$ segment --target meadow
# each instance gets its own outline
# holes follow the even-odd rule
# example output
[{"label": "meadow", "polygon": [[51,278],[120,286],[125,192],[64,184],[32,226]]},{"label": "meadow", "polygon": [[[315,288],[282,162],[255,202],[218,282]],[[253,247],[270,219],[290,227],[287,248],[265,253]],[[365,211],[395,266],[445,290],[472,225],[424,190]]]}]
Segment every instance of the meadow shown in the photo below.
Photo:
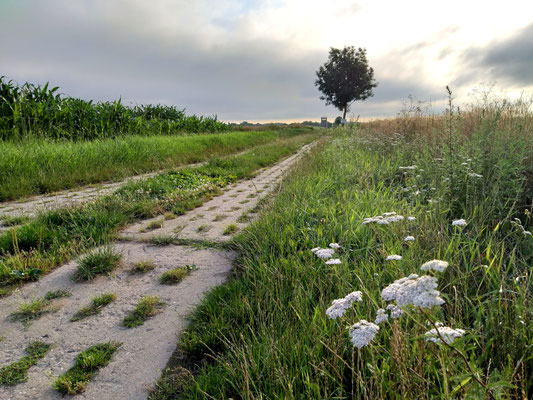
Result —
[{"label": "meadow", "polygon": [[250,227],[237,237],[234,247],[241,253],[233,278],[207,295],[179,340],[179,347],[152,393],[151,399],[197,398],[288,399],[386,399],[423,398],[514,399],[531,398],[533,391],[533,321],[531,267],[533,263],[532,213],[533,193],[533,115],[519,102],[491,102],[459,112],[451,102],[445,115],[435,116],[408,113],[396,119],[354,125],[335,131],[330,141],[319,146],[286,178],[275,200]]},{"label": "meadow", "polygon": [[270,131],[213,133],[200,135],[179,135],[147,136],[131,135],[114,138],[76,141],[27,138],[20,141],[0,141],[0,201],[17,199],[35,194],[46,193],[106,181],[117,180],[140,173],[171,168],[187,164],[206,161],[212,157],[224,156],[277,140],[311,132],[311,128],[288,128],[283,130]]}]

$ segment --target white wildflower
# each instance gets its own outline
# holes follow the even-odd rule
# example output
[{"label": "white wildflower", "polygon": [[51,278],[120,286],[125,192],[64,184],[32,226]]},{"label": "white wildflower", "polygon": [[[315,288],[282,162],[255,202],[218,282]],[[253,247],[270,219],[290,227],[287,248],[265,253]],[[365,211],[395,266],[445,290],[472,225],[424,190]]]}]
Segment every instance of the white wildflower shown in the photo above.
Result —
[{"label": "white wildflower", "polygon": [[395,300],[398,306],[412,305],[418,307],[426,308],[443,304],[444,300],[440,296],[440,292],[436,290],[437,284],[437,278],[428,275],[420,276],[412,274],[407,277],[397,280],[382,290],[382,296],[383,300],[388,301]]},{"label": "white wildflower", "polygon": [[357,348],[361,348],[367,345],[372,341],[379,330],[379,326],[373,323],[369,322],[365,320],[361,320],[349,328],[349,333],[352,344]]},{"label": "white wildflower", "polygon": [[330,243],[329,246],[330,248],[335,249],[339,249],[341,246],[339,244],[335,243]]},{"label": "white wildflower", "polygon": [[457,219],[459,220],[455,220],[452,222],[452,226],[463,226],[467,225],[467,223],[465,219]]},{"label": "white wildflower", "polygon": [[475,172],[472,172],[468,173],[469,178],[470,177],[477,178],[481,178],[484,177],[480,174],[474,173]]},{"label": "white wildflower", "polygon": [[387,217],[397,215],[397,213],[395,212],[385,212],[387,213],[383,213],[383,217]]},{"label": "white wildflower", "polygon": [[393,260],[401,260],[402,258],[402,256],[393,254],[394,255],[390,255],[386,257],[387,262],[388,261]]},{"label": "white wildflower", "polygon": [[322,248],[318,247],[316,247],[310,250],[312,253],[317,253],[315,252],[319,250]]},{"label": "white wildflower", "polygon": [[465,166],[469,164],[466,162],[461,163],[462,166]]},{"label": "white wildflower", "polygon": [[375,320],[375,324],[379,325],[382,321],[383,322],[387,321],[389,317],[388,316],[385,310],[380,308],[380,309],[377,310],[377,315]]},{"label": "white wildflower", "polygon": [[402,167],[402,166],[398,168],[401,170],[414,170],[418,168],[416,165],[410,165],[412,166]]},{"label": "white wildflower", "polygon": [[421,193],[420,190],[416,190],[418,191],[414,192],[415,195],[419,195]]},{"label": "white wildflower", "polygon": [[323,259],[327,259],[331,258],[334,252],[334,250],[329,248],[326,248],[322,249],[322,248],[316,251],[315,250],[315,255],[320,258]]},{"label": "white wildflower", "polygon": [[386,310],[390,311],[391,317],[394,319],[396,319],[400,317],[404,312],[401,308],[396,305],[392,304],[389,304],[386,308]]},{"label": "white wildflower", "polygon": [[326,311],[326,315],[331,319],[335,319],[343,316],[347,309],[352,306],[355,301],[362,302],[362,291],[354,291],[343,298],[334,300],[331,305]]},{"label": "white wildflower", "polygon": [[434,259],[425,263],[421,266],[421,270],[428,271],[428,270],[432,270],[440,272],[443,272],[448,266],[448,262]]},{"label": "white wildflower", "polygon": [[409,216],[408,219],[410,221],[415,221],[416,219],[417,218],[413,216]]},{"label": "white wildflower", "polygon": [[404,192],[409,192],[411,189],[409,187],[405,187],[401,189],[403,193]]},{"label": "white wildflower", "polygon": [[324,263],[327,265],[336,265],[341,264],[341,260],[339,259],[330,259]]},{"label": "white wildflower", "polygon": [[529,231],[525,230],[523,232],[524,236],[530,236],[533,234]]},{"label": "white wildflower", "polygon": [[[448,327],[442,326],[440,327],[431,329],[431,330],[425,333],[425,340],[435,343],[441,343],[441,338],[445,343],[450,344],[456,339],[462,337],[465,333],[465,331],[461,329],[455,329]],[[438,333],[436,332],[438,328]]]},{"label": "white wildflower", "polygon": [[406,242],[411,241],[415,241],[415,240],[414,236],[409,236],[405,237],[404,241]]},{"label": "white wildflower", "polygon": [[387,219],[381,219],[376,222],[381,225],[386,225],[390,224],[389,220]]}]

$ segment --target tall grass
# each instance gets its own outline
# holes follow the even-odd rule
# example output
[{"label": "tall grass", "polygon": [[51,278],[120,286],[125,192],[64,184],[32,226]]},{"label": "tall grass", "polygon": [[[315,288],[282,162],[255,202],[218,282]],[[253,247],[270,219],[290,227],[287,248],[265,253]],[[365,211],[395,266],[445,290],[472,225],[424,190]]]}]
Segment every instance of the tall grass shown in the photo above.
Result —
[{"label": "tall grass", "polygon": [[180,110],[173,106],[157,105],[137,105],[132,107],[124,106],[120,100],[109,102],[96,102],[64,96],[58,93],[59,87],[51,88],[48,82],[43,86],[26,83],[20,86],[0,76],[0,140],[18,140],[28,136],[57,139],[80,140],[90,140],[129,135],[166,135],[184,132],[194,133],[228,131],[232,125],[218,121],[217,117],[187,116],[184,110]]},{"label": "tall grass", "polygon": [[308,128],[275,131],[249,132],[238,132],[193,136],[166,136],[152,137],[130,136],[113,139],[75,142],[68,141],[54,142],[47,140],[26,140],[16,143],[0,142],[0,201],[15,199],[33,194],[44,193],[75,187],[80,185],[120,179],[134,174],[203,161],[215,156],[223,156],[278,139],[296,136],[312,131]]},{"label": "tall grass", "polygon": [[[372,125],[350,131],[339,131],[334,141],[313,153],[288,179],[271,209],[237,239],[241,257],[235,278],[211,292],[194,314],[190,328],[182,335],[179,346],[187,361],[167,371],[151,398],[283,398],[306,399],[341,398],[383,399],[426,398],[530,398],[533,392],[533,319],[531,266],[533,262],[533,238],[526,232],[531,229],[531,186],[533,166],[529,150],[533,142],[531,131],[520,130],[519,126],[531,126],[532,116],[506,126],[502,121],[487,121],[495,110],[489,108],[467,136],[458,127],[457,112],[451,109],[444,122],[453,122],[451,131],[434,132],[429,130],[383,135]],[[447,260],[450,266],[438,278],[438,286],[445,303],[424,313],[410,308],[402,318],[382,324],[372,344],[357,350],[350,342],[347,328],[361,319],[374,322],[378,308],[385,307],[380,291],[392,282],[413,273],[422,274],[419,266],[431,259]],[[432,328],[427,319],[467,331],[465,335],[450,347],[424,341],[424,333]],[[330,320],[325,312],[333,301],[355,291],[363,291],[363,301],[351,307],[342,319]],[[327,265],[309,250],[317,246],[326,247],[331,241],[341,244],[336,256],[342,260],[341,265]],[[391,225],[363,224],[363,219],[388,212],[417,217],[415,221],[404,220]],[[183,374],[189,381],[173,381],[173,371],[189,367],[196,375]],[[463,218],[468,222],[465,227],[451,226],[452,220]],[[403,255],[401,261],[385,261],[390,254]],[[413,235],[416,241],[404,242],[407,235]]]}]

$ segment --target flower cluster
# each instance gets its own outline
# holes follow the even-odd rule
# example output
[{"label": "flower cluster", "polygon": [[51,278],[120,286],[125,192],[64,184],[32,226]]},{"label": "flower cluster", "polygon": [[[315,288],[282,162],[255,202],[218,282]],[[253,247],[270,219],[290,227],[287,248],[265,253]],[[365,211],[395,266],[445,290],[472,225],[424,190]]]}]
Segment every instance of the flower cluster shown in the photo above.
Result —
[{"label": "flower cluster", "polygon": [[448,262],[440,260],[432,260],[425,263],[421,266],[421,270],[427,271],[432,270],[439,272],[443,272],[448,266]]},{"label": "flower cluster", "polygon": [[420,277],[416,274],[412,274],[407,277],[402,278],[393,282],[382,291],[382,299],[386,301],[396,301],[397,306],[412,306],[424,308],[428,308],[434,306],[444,304],[444,300],[440,297],[440,293],[437,289],[437,280],[434,276],[424,275]]},{"label": "flower cluster", "polygon": [[326,262],[327,265],[337,265],[342,263],[340,259],[330,259],[332,258],[334,253],[335,253],[335,249],[339,249],[341,247],[339,244],[335,243],[330,243],[328,248],[324,248],[316,247],[312,249],[311,248],[311,252],[315,254],[317,257],[327,261]]},{"label": "flower cluster", "polygon": [[351,325],[349,332],[350,339],[353,345],[358,348],[361,348],[367,345],[372,341],[379,330],[379,326],[373,323],[369,322],[365,320],[361,320],[352,326]]},{"label": "flower cluster", "polygon": [[429,331],[425,333],[425,340],[435,343],[440,343],[442,339],[445,343],[450,344],[456,339],[462,337],[466,332],[462,329],[454,329],[449,327],[441,326],[437,326],[437,328],[434,328]]},{"label": "flower cluster", "polygon": [[331,319],[335,319],[343,316],[347,309],[351,307],[354,302],[362,302],[362,292],[358,291],[354,291],[343,298],[334,300],[331,305],[326,311],[327,316]]},{"label": "flower cluster", "polygon": [[398,222],[404,220],[404,218],[402,215],[398,215],[394,212],[388,212],[378,216],[372,217],[364,218],[363,223],[364,225],[372,223],[376,223],[382,225],[387,225],[391,223]]}]

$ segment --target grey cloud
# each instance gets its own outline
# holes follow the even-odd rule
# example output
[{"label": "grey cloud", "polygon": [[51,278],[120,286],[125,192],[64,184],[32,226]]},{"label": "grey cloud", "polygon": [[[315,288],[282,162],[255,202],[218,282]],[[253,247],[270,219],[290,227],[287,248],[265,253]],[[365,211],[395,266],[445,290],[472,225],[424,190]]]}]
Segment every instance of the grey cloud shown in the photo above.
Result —
[{"label": "grey cloud", "polygon": [[497,81],[506,81],[512,84],[529,86],[533,84],[533,68],[531,67],[533,63],[533,23],[517,32],[512,36],[481,48],[473,48],[467,51],[463,55],[463,60],[471,66],[473,70],[466,73],[461,77],[460,83],[471,82],[481,75]]}]

